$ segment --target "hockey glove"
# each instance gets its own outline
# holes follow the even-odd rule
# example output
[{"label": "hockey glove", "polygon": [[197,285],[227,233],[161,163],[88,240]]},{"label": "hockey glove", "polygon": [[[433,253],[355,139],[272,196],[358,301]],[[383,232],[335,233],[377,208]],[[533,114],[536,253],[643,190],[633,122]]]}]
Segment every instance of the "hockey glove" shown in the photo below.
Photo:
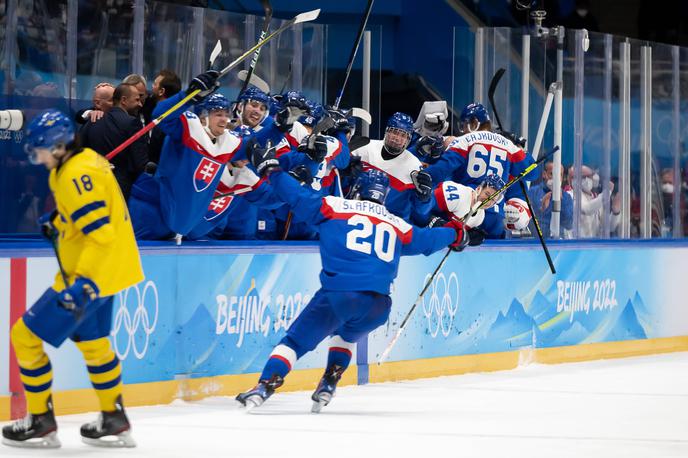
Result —
[{"label": "hockey glove", "polygon": [[200,101],[215,91],[220,86],[218,80],[220,73],[216,70],[209,70],[197,76],[189,83],[189,87],[187,88],[186,93],[189,94],[196,90],[202,91],[191,100],[196,103]]},{"label": "hockey glove", "polygon": [[318,135],[307,135],[302,141],[297,150],[305,154],[313,161],[320,164],[325,158],[328,151],[327,140],[324,136]]},{"label": "hockey glove", "polygon": [[58,296],[58,300],[65,309],[75,311],[81,311],[92,301],[97,300],[99,293],[99,289],[93,281],[84,277],[78,277],[72,285],[63,290]]},{"label": "hockey glove", "polygon": [[444,145],[442,137],[438,136],[423,136],[417,141],[416,146],[416,151],[426,160],[435,160],[439,158],[444,151]]},{"label": "hockey glove", "polygon": [[340,109],[336,109],[330,106],[325,107],[326,112],[326,116],[330,118],[332,126],[328,130],[327,128],[326,134],[334,136],[339,132],[342,132],[347,134],[350,133],[353,135],[351,122],[346,116],[345,112]]},{"label": "hockey glove", "polygon": [[456,238],[454,242],[449,245],[450,249],[457,252],[463,251],[465,247],[469,244],[469,239],[467,231],[464,226],[464,224],[458,221],[452,219],[445,224],[444,227],[448,227],[454,229],[456,233]]},{"label": "hockey glove", "polygon": [[280,131],[285,133],[291,130],[295,121],[296,121],[302,116],[310,114],[310,109],[307,104],[305,98],[301,97],[283,97],[279,99],[280,108],[275,117],[275,125]]},{"label": "hockey glove", "polygon": [[298,181],[303,184],[310,186],[313,181],[313,177],[311,171],[304,165],[300,165],[295,167],[288,172],[290,176],[291,176]]},{"label": "hockey glove", "polygon": [[521,230],[527,227],[531,218],[531,214],[525,201],[519,198],[511,198],[504,204],[504,223],[506,228],[510,230]]},{"label": "hockey glove", "polygon": [[54,224],[54,220],[59,216],[57,210],[52,211],[52,212],[44,214],[38,218],[37,222],[40,228],[41,234],[43,237],[50,241],[56,240],[59,235],[59,231]]},{"label": "hockey glove", "polygon": [[432,178],[430,174],[425,171],[421,170],[413,170],[410,175],[412,181],[415,187],[417,195],[420,201],[426,202],[430,199],[432,192]]},{"label": "hockey glove", "polygon": [[497,133],[503,136],[508,139],[517,146],[525,150],[527,141],[526,139],[515,134],[507,131],[504,131],[498,130]]},{"label": "hockey glove", "polygon": [[257,142],[255,142],[248,146],[248,156],[251,163],[256,169],[260,176],[267,176],[270,172],[279,168],[280,166],[278,159],[276,157],[276,148],[269,143],[264,147],[260,146]]},{"label": "hockey glove", "polygon": [[468,245],[471,246],[478,246],[482,244],[486,238],[487,234],[483,229],[479,228],[471,228],[467,230],[468,234],[468,240],[469,238]]},{"label": "hockey glove", "polygon": [[358,177],[363,170],[363,165],[360,156],[350,155],[349,163],[346,168],[340,170],[340,175],[343,177],[349,178],[353,181]]}]

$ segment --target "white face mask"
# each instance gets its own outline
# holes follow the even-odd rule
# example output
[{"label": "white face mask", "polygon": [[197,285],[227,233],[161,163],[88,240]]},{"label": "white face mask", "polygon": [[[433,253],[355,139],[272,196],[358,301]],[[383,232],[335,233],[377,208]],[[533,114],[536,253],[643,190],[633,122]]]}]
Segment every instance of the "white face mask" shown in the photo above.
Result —
[{"label": "white face mask", "polygon": [[551,191],[553,188],[553,179],[551,178],[546,181],[546,185]]},{"label": "white face mask", "polygon": [[581,187],[584,192],[589,193],[592,191],[593,185],[593,179],[589,177],[584,177],[581,181]]},{"label": "white face mask", "polygon": [[665,183],[661,185],[662,192],[669,194],[673,194],[674,192],[674,185],[671,183]]},{"label": "white face mask", "polygon": [[600,183],[600,178],[598,174],[596,173],[595,173],[592,178],[593,184],[593,188],[598,188]]}]

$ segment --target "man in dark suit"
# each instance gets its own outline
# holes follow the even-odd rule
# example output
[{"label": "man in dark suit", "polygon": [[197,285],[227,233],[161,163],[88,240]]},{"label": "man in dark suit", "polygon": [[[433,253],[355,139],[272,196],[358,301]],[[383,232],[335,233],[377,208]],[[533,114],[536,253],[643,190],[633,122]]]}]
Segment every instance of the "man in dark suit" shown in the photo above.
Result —
[{"label": "man in dark suit", "polygon": [[[141,122],[133,114],[138,113],[142,106],[141,97],[135,86],[130,84],[121,84],[115,88],[113,96],[113,107],[97,122],[88,121],[80,130],[80,134],[83,146],[91,148],[101,154],[106,155],[141,129]],[[114,174],[127,201],[133,184],[144,168],[148,160],[146,136],[143,136],[116,156],[111,162],[114,166]]]}]

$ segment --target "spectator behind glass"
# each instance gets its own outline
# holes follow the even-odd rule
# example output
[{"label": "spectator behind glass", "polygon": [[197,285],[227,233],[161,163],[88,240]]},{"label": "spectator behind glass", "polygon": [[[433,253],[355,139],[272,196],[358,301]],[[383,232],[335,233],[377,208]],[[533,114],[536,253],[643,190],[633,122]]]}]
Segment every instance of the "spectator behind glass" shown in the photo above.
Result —
[{"label": "spectator behind glass", "polygon": [[[170,97],[181,91],[181,82],[179,77],[173,71],[166,69],[162,69],[155,77],[152,87],[151,96],[147,99],[143,109],[144,117],[152,118],[152,112],[157,103]],[[149,134],[149,143],[148,154],[149,160],[152,164],[146,166],[146,171],[152,174],[155,170],[156,165],[159,163],[160,155],[164,141],[165,135],[159,127],[155,127]]]},{"label": "spectator behind glass", "polygon": [[[140,93],[133,84],[121,84],[114,90],[113,101],[113,107],[97,122],[88,121],[79,131],[83,146],[91,148],[103,155],[107,154],[141,129],[140,121],[132,115],[139,112],[141,107]],[[147,162],[147,137],[144,135],[110,161],[114,166],[114,174],[126,199],[128,199],[132,184],[144,169]]]},{"label": "spectator behind glass", "polygon": [[[581,188],[581,211],[578,234],[578,238],[590,238],[602,236],[602,224],[604,212],[603,194],[598,194],[593,191],[594,185],[594,178],[595,172],[588,165],[583,165],[581,169],[581,180],[580,184]],[[620,220],[620,196],[617,195],[612,198],[610,211],[610,231],[615,232],[619,226]],[[575,201],[576,195],[576,184],[574,178],[574,168],[570,166],[568,174],[570,186],[566,193],[569,194]],[[573,231],[566,231],[566,238],[573,238]],[[610,181],[610,194],[613,195],[614,187],[614,183]]]},{"label": "spectator behind glass", "polygon": [[92,107],[78,111],[75,116],[75,121],[79,124],[83,124],[90,120],[90,121],[94,122],[101,118],[104,114],[112,108],[113,104],[113,100],[112,100],[115,89],[113,85],[107,82],[101,82],[94,87],[94,91],[92,97]]},{"label": "spectator behind glass", "polygon": [[[542,180],[537,184],[532,186],[529,191],[529,195],[531,199],[534,213],[537,218],[542,230],[543,236],[547,238],[551,237],[550,230],[552,211],[553,168],[553,162],[547,162],[542,171]],[[566,192],[561,192],[561,201],[560,228],[567,230],[572,228],[573,222],[573,201],[570,195]],[[563,181],[563,167],[560,169],[562,181]]]},{"label": "spectator behind glass", "polygon": [[122,80],[122,84],[128,84],[134,86],[138,93],[140,98],[141,106],[137,109],[135,113],[129,113],[133,116],[136,116],[140,118],[142,125],[150,121],[150,120],[146,118],[141,109],[144,105],[148,97],[147,88],[147,84],[146,79],[142,75],[136,74],[130,74]]}]

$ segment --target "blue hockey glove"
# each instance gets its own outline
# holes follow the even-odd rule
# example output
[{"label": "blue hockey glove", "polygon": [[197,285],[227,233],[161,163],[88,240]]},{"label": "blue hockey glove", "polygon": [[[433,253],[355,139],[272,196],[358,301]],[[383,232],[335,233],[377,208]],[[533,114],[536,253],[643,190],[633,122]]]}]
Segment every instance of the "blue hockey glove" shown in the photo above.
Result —
[{"label": "blue hockey glove", "polygon": [[40,228],[41,234],[43,237],[50,241],[56,240],[59,235],[59,230],[54,226],[54,221],[58,216],[57,210],[42,215],[38,218],[37,222]]},{"label": "blue hockey glove", "polygon": [[80,311],[84,309],[90,302],[96,300],[99,294],[99,289],[93,281],[84,277],[78,277],[73,284],[65,289],[59,294],[58,299],[62,306],[67,310]]},{"label": "blue hockey glove", "polygon": [[438,136],[423,136],[417,141],[416,146],[416,151],[426,160],[435,160],[439,158],[444,151],[444,145],[442,137]]},{"label": "blue hockey glove", "polygon": [[304,97],[299,97],[289,95],[280,97],[279,102],[280,109],[275,116],[275,126],[282,132],[289,132],[292,128],[294,123],[302,116],[310,114],[310,109]]},{"label": "blue hockey glove", "polygon": [[297,150],[307,155],[312,160],[317,163],[322,162],[326,157],[328,150],[327,141],[325,137],[320,135],[307,135],[302,141]]},{"label": "blue hockey glove", "polygon": [[254,142],[248,146],[248,159],[255,168],[259,175],[264,176],[268,175],[272,171],[280,168],[279,160],[276,157],[276,148],[269,143],[264,147],[259,145],[257,142]]},{"label": "blue hockey glove", "polygon": [[311,185],[313,181],[313,177],[311,171],[304,165],[298,165],[289,171],[288,174],[301,183],[307,185]]},{"label": "blue hockey glove", "polygon": [[432,178],[430,174],[425,171],[421,170],[413,170],[410,175],[413,183],[416,189],[417,195],[420,201],[425,202],[429,200],[431,196],[432,192]]}]

